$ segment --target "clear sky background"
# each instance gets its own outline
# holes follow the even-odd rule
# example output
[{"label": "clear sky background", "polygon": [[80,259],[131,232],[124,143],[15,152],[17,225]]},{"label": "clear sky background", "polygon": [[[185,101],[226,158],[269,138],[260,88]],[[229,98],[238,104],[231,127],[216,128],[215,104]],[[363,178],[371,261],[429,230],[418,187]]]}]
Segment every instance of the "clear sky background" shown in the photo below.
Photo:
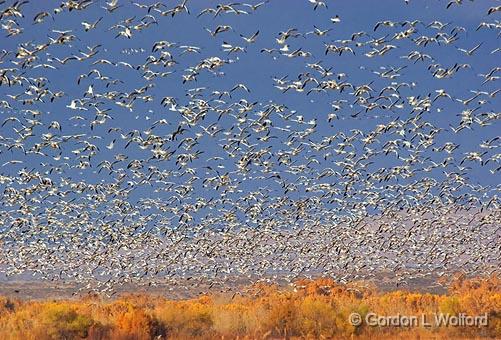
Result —
[{"label": "clear sky background", "polygon": [[[320,79],[316,72],[306,67],[307,63],[319,62],[335,74],[346,73],[344,80],[356,86],[370,83],[376,92],[393,81],[415,83],[414,88],[401,88],[401,97],[436,95],[436,90],[444,89],[454,98],[466,99],[473,95],[472,90],[493,92],[497,87],[496,81],[481,85],[485,78],[477,76],[498,66],[499,54],[490,52],[499,47],[498,30],[476,29],[480,22],[493,22],[500,17],[497,13],[487,16],[488,8],[495,5],[495,1],[464,1],[461,6],[453,5],[448,9],[445,1],[349,1],[326,1],[328,8],[320,7],[315,10],[310,2],[274,0],[254,11],[242,6],[236,7],[249,11],[249,15],[222,14],[215,18],[210,13],[197,18],[197,14],[206,7],[216,8],[218,1],[188,1],[189,15],[184,12],[174,16],[162,16],[154,9],[150,13],[159,22],[142,31],[133,30],[131,39],[116,35],[120,29],[109,28],[126,18],[132,18],[132,25],[148,21],[147,11],[128,1],[119,1],[120,8],[109,14],[104,1],[96,1],[83,11],[68,11],[46,18],[43,23],[33,24],[31,19],[41,11],[53,12],[60,2],[31,2],[23,6],[24,18],[16,18],[24,32],[16,36],[0,38],[0,49],[14,52],[4,58],[1,67],[14,67],[15,53],[21,44],[41,44],[59,35],[52,30],[68,30],[78,38],[68,44],[49,46],[34,64],[49,63],[58,69],[20,67],[17,73],[27,77],[44,77],[48,79],[47,88],[54,92],[63,90],[64,96],[51,102],[49,97],[32,105],[24,105],[5,96],[24,92],[28,86],[0,86],[0,96],[13,107],[0,109],[2,117],[16,116],[22,120],[30,117],[26,109],[43,112],[38,118],[44,125],[35,127],[34,136],[24,142],[25,150],[38,143],[52,121],[60,122],[63,130],[50,132],[59,135],[85,134],[84,139],[99,147],[99,151],[92,159],[92,167],[85,169],[71,167],[78,163],[72,150],[82,146],[70,141],[62,143],[62,150],[46,148],[45,155],[25,154],[19,149],[0,148],[1,161],[22,160],[23,164],[9,164],[0,169],[1,174],[15,175],[23,168],[47,172],[55,165],[68,164],[63,173],[52,172],[45,175],[58,182],[65,177],[97,184],[113,181],[106,171],[98,172],[97,164],[121,153],[130,157],[121,166],[134,159],[147,159],[152,153],[133,144],[125,148],[127,141],[109,128],[120,127],[124,134],[134,129],[143,132],[159,119],[165,119],[171,124],[155,128],[154,133],[167,136],[177,129],[182,118],[181,114],[159,104],[164,96],[174,97],[178,108],[189,104],[188,89],[204,87],[201,99],[215,99],[211,91],[229,91],[236,83],[243,83],[250,89],[250,93],[239,90],[232,93],[232,98],[223,98],[228,104],[243,99],[258,103],[254,111],[262,110],[269,103],[285,105],[292,118],[303,115],[305,122],[315,119],[317,123],[316,132],[308,138],[316,143],[339,132],[348,133],[352,128],[367,132],[396,118],[407,119],[414,114],[407,102],[401,110],[389,111],[380,108],[351,117],[355,113],[365,109],[356,104],[350,89],[343,92],[313,93],[288,91],[284,93],[276,88],[272,78],[287,76],[287,80],[296,80],[299,73],[310,72]],[[450,24],[442,31],[449,34],[455,27],[463,27],[454,43],[417,46],[409,39],[388,41],[398,47],[383,56],[369,58],[363,55],[371,50],[370,45],[356,48],[353,43],[345,44],[354,48],[355,56],[349,53],[325,55],[325,44],[342,45],[335,40],[350,39],[354,32],[366,31],[368,35],[358,41],[365,41],[391,35],[405,29],[400,26],[374,28],[376,22],[384,20],[400,22],[419,20],[413,38],[423,35],[434,36],[438,31],[425,25],[436,20]],[[439,98],[424,116],[436,126],[446,129],[436,140],[437,147],[447,141],[461,145],[454,153],[460,161],[465,152],[477,151],[481,142],[499,134],[499,124],[482,127],[475,124],[457,134],[450,133],[450,126],[458,126],[464,105],[454,100]],[[94,94],[112,90],[128,93],[149,83],[154,85],[146,94],[154,96],[150,102],[135,101],[132,112],[101,98],[100,109],[109,109],[110,119],[90,130],[90,123],[94,118],[93,107],[83,112],[67,108],[73,99],[82,98],[89,85],[93,84]],[[212,174],[202,167],[222,165],[220,173],[236,171],[235,163],[222,149],[220,139],[204,136],[196,149],[205,152],[189,165],[201,179],[196,181],[190,201],[197,197],[218,197],[218,193],[203,187],[202,179]],[[142,77],[144,70],[134,70],[124,66],[92,65],[96,60],[105,59],[115,63],[124,61],[134,66],[143,64],[149,55],[159,56],[161,51],[151,52],[154,42],[166,40],[177,45],[166,49],[177,63],[171,67],[151,66],[152,70],[173,72],[169,76],[148,81]],[[276,41],[279,32],[295,27],[302,35],[315,27],[333,30],[321,38],[313,34],[287,40],[290,52],[299,48],[312,54],[308,57],[289,58],[278,53],[271,54],[259,52],[264,48],[280,48]],[[196,81],[182,83],[182,74],[205,58],[214,56],[234,61],[222,67],[223,77],[205,71],[200,72]],[[495,187],[499,182],[499,172],[489,173],[498,166],[493,163],[485,166],[472,162],[464,164],[472,168],[468,175],[471,183]],[[283,192],[273,179],[255,179],[260,170],[256,167],[247,178],[239,174],[233,176],[242,181],[239,188],[245,192],[261,187],[269,187],[278,198]],[[432,62],[448,69],[457,63],[468,63],[472,68],[459,70],[454,76],[446,79],[435,79],[427,68]],[[157,186],[135,185],[128,198],[132,203],[143,197],[170,198],[170,193],[154,192]],[[62,59],[99,44],[98,54],[82,63],[72,59],[64,65],[50,59],[56,57]],[[77,77],[95,68],[112,79],[120,79],[121,83],[105,88],[106,83],[87,77],[77,84]],[[285,149],[288,132],[272,130],[277,137],[257,147],[268,147],[275,152]],[[226,116],[217,122],[218,114],[211,111],[199,125],[206,127],[215,121],[226,131],[236,123]],[[407,66],[395,80],[383,79],[372,72],[391,67]],[[391,155],[377,158],[368,169],[373,171],[400,163]],[[433,56],[433,61],[414,62],[401,58],[414,49]],[[272,115],[270,119],[275,126],[299,130],[307,127]],[[19,123],[8,122],[0,130],[2,138],[15,138]],[[348,100],[342,109],[336,113],[339,119],[327,123],[328,114],[332,112],[331,103],[336,100]],[[499,96],[488,100],[476,113],[495,112],[499,109]],[[247,52],[227,54],[220,48],[223,42],[245,47]],[[320,156],[317,171],[334,166],[333,162],[343,160],[344,155],[335,155],[326,162]],[[177,171],[174,157],[168,161],[150,163],[160,169]],[[204,28],[213,30],[219,25],[230,25],[232,30],[213,37]],[[294,183],[298,175],[286,172],[287,166],[275,165],[274,169]],[[84,33],[82,21],[93,22],[103,16],[96,29]],[[180,45],[200,46],[200,53],[181,54]],[[259,30],[256,43],[247,45],[239,35],[249,36]],[[483,45],[470,57],[456,49],[469,49],[479,43]],[[202,131],[200,126],[193,126],[182,137],[191,137]],[[441,169],[425,174],[440,181],[444,178]],[[442,161],[445,154],[428,152],[431,161]],[[309,194],[302,188],[288,196],[299,198]],[[178,184],[185,182],[186,176],[174,176],[169,180]],[[206,161],[212,156],[222,156],[224,161]],[[338,15],[341,23],[332,23],[329,19]],[[249,140],[255,143],[260,134],[250,135]],[[69,120],[74,115],[82,116],[85,120]],[[111,151],[106,148],[114,139],[116,143]],[[172,2],[166,2],[165,10],[176,5]],[[485,157],[497,153],[493,148]],[[61,151],[63,159],[54,160]],[[237,192],[232,196],[237,198],[243,194]],[[469,107],[477,107],[474,100]],[[126,170],[132,181],[134,176]]]}]

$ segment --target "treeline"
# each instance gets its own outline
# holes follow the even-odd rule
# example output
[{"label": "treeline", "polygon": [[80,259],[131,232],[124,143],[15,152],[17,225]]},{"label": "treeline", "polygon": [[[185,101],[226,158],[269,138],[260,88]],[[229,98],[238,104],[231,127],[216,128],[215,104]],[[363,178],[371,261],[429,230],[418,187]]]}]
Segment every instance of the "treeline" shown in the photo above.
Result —
[{"label": "treeline", "polygon": [[[445,295],[399,291],[381,293],[375,289],[354,285],[339,285],[330,279],[300,280],[292,287],[282,288],[272,285],[255,285],[239,294],[221,294],[207,295],[194,299],[177,301],[149,295],[125,295],[113,300],[90,297],[73,300],[26,301],[0,297],[0,339],[31,339],[35,340],[52,339],[213,339],[250,339],[279,338],[336,339],[340,338],[379,339],[403,338],[414,339],[501,338],[501,292],[500,281],[496,276],[485,279],[456,280]],[[488,325],[480,327],[465,326],[435,327],[385,327],[369,326],[364,322],[358,327],[349,322],[351,313],[357,313],[364,320],[368,313],[380,315],[432,315],[436,313],[477,316],[488,313]]]}]

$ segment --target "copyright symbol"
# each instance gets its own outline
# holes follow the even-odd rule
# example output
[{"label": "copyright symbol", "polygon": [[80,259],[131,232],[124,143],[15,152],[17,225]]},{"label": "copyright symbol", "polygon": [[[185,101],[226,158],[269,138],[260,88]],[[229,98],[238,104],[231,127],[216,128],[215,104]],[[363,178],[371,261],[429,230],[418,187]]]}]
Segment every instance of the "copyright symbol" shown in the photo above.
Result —
[{"label": "copyright symbol", "polygon": [[356,313],[351,313],[349,316],[349,321],[351,325],[356,326],[360,326],[362,322],[362,318],[360,314]]}]

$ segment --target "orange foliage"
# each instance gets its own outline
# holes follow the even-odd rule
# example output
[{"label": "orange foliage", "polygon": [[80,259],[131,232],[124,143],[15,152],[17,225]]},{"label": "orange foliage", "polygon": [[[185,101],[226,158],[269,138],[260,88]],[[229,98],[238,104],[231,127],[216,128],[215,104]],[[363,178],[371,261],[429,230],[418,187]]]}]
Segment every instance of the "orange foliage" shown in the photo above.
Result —
[{"label": "orange foliage", "polygon": [[[174,301],[155,296],[141,295],[125,295],[112,301],[105,300],[95,297],[77,300],[45,301],[23,301],[0,297],[0,339],[114,339],[183,339],[284,338],[321,339],[352,338],[363,339],[420,338],[453,339],[460,338],[501,337],[501,281],[496,277],[485,279],[466,279],[459,277],[451,285],[449,293],[444,295],[401,291],[382,293],[373,288],[355,284],[340,285],[329,279],[299,280],[292,287],[282,288],[274,285],[256,284],[244,293],[232,296],[222,295],[203,296],[196,299]],[[476,315],[489,314],[489,326],[480,328],[472,327],[373,327],[366,325],[354,326],[349,323],[349,315],[355,312],[364,318],[370,311],[379,315],[413,315],[441,313]]]}]

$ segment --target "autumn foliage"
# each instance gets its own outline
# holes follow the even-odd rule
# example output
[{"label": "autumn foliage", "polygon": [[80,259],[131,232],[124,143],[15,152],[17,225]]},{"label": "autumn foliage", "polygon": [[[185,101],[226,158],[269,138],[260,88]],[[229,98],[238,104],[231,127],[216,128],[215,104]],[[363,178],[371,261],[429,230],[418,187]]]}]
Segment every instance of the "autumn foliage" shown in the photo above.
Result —
[{"label": "autumn foliage", "polygon": [[[381,339],[404,338],[414,339],[501,338],[501,296],[500,281],[496,276],[486,279],[456,279],[447,294],[436,294],[396,291],[382,293],[373,288],[362,285],[339,285],[330,279],[302,280],[289,287],[259,284],[253,286],[238,294],[214,294],[188,300],[170,300],[158,296],[140,295],[125,295],[113,300],[91,297],[74,300],[29,301],[0,298],[0,339],[138,339],[236,339],[293,338],[316,339]],[[440,313],[476,315],[488,314],[489,322],[487,327],[373,327],[363,324],[357,327],[350,324],[349,315],[355,311],[363,317],[370,311],[381,315],[411,315]]]}]

